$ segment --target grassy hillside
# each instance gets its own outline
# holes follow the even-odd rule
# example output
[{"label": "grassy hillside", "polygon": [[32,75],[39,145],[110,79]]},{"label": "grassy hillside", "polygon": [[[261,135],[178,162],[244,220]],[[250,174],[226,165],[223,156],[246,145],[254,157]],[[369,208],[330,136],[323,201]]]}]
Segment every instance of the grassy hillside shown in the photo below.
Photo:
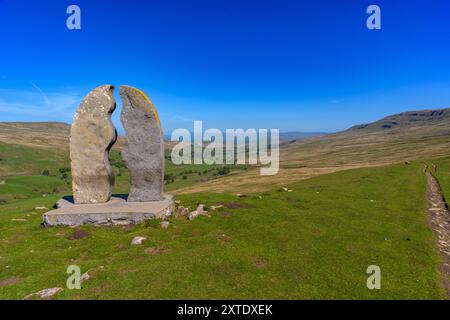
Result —
[{"label": "grassy hillside", "polygon": [[47,149],[14,144],[8,144],[0,143],[0,178],[2,177],[20,175],[39,175],[45,170],[55,173],[62,167],[66,167],[70,165],[69,158],[68,149]]},{"label": "grassy hillside", "polygon": [[[0,161],[0,204],[27,198],[38,195],[44,197],[63,192],[67,195],[71,193],[71,183],[70,164],[67,152],[57,152],[53,153],[39,148],[31,148],[27,146],[0,144],[0,151],[5,151],[5,156]],[[165,166],[165,190],[170,191],[227,176],[234,176],[239,173],[247,170],[247,166],[195,165],[183,165],[179,166],[172,164],[167,154]],[[128,193],[130,185],[130,178],[127,167],[122,160],[119,150],[112,150],[110,154],[110,162],[114,170],[116,182],[113,193]],[[13,175],[6,175],[13,172]]]},{"label": "grassy hillside", "polygon": [[[24,199],[30,195],[29,190],[32,190],[34,195],[45,196],[62,192],[71,193],[71,184],[69,150],[69,125],[62,123],[49,123],[0,123],[0,204],[19,199]],[[234,167],[219,165],[210,166],[204,165],[189,165],[175,166],[170,160],[170,148],[173,143],[166,143],[166,156],[165,171],[166,190],[173,190],[201,183],[227,175],[232,175],[247,170],[247,166]],[[120,136],[110,153],[110,161],[116,176],[116,184],[114,192],[119,193],[125,193],[129,191],[130,180],[127,168],[120,156],[120,151],[124,139]]]},{"label": "grassy hillside", "polygon": [[[167,189],[173,190],[177,189],[177,193],[208,192],[224,192],[239,193],[251,191],[255,192],[267,190],[319,175],[354,168],[378,166],[416,160],[437,158],[446,156],[450,147],[450,109],[439,109],[408,112],[390,116],[370,124],[359,125],[339,133],[298,140],[294,142],[283,144],[280,150],[280,172],[274,176],[260,176],[259,168],[250,168],[237,174],[219,180],[196,176],[188,173],[186,181],[181,180]],[[0,159],[6,159],[0,161],[0,178],[8,175],[25,174],[40,175],[45,164],[51,172],[68,166],[68,155],[67,142],[56,148],[46,149],[49,154],[45,156],[41,153],[36,157],[20,155],[21,150],[16,150],[17,155],[15,159],[21,158],[24,163],[18,165],[16,160],[10,160],[2,148],[16,148],[9,145],[13,140],[16,144],[15,136],[8,135],[6,130],[0,124],[0,136],[9,137],[4,139],[8,145],[3,147],[0,138]],[[22,124],[20,133],[24,136],[21,146],[30,146],[28,135],[22,133],[27,131],[36,132],[31,135],[42,137],[41,130],[35,130]],[[118,151],[123,142],[120,138],[114,149]],[[167,162],[168,174],[172,174],[171,169],[171,164]],[[36,163],[34,159],[40,159],[49,163]],[[32,154],[37,146],[33,144],[33,149],[25,152]],[[196,171],[193,166],[187,170]],[[45,137],[51,137],[52,133],[48,133]],[[170,144],[166,144],[166,149],[170,149]],[[43,125],[37,125],[39,129]],[[186,175],[182,174],[181,179]]]},{"label": "grassy hillside", "polygon": [[70,127],[67,123],[53,122],[0,122],[0,143],[22,145],[47,149],[58,148],[67,148],[69,136]]},{"label": "grassy hillside", "polygon": [[[172,218],[168,229],[161,229],[156,220],[132,227],[96,228],[87,225],[79,229],[63,228],[41,228],[42,214],[36,207],[51,207],[60,197],[71,193],[67,137],[55,133],[54,138],[38,125],[38,129],[27,133],[26,125],[0,125],[0,150],[0,298],[20,299],[33,292],[50,287],[65,287],[67,267],[74,263],[92,275],[80,291],[65,289],[55,297],[65,299],[93,298],[182,299],[207,298],[288,299],[438,299],[446,297],[438,270],[440,259],[435,248],[433,234],[427,226],[424,165],[433,163],[438,166],[437,175],[448,200],[450,196],[450,161],[448,154],[450,138],[447,110],[437,112],[407,113],[386,118],[372,124],[356,127],[343,132],[289,143],[281,148],[281,171],[277,176],[260,177],[259,168],[211,166],[174,166],[166,156],[166,189],[175,194],[181,204],[193,208],[199,203],[224,206],[209,217],[201,217],[193,221]],[[129,174],[121,158],[119,142],[109,155],[116,177],[115,193],[127,193],[129,186]],[[371,291],[366,288],[367,267],[374,264],[380,266],[382,274],[382,289]],[[130,246],[133,236],[147,236],[143,246]],[[74,240],[72,235],[84,231],[86,237]],[[8,130],[16,135],[19,129],[21,138],[15,140]],[[45,138],[52,140],[62,144],[46,144]]]},{"label": "grassy hillside", "polygon": [[[0,298],[20,299],[33,292],[46,288],[59,286],[65,288],[67,265],[76,264],[92,275],[81,290],[65,290],[55,297],[65,299],[94,298],[110,299],[121,298],[153,299],[234,298],[369,299],[434,299],[445,298],[438,271],[438,260],[431,231],[427,228],[424,197],[425,181],[422,171],[422,162],[375,168],[359,169],[324,175],[290,185],[292,192],[276,189],[263,193],[247,194],[244,198],[231,195],[201,194],[177,196],[181,203],[192,207],[200,202],[209,205],[221,204],[225,207],[214,211],[211,218],[203,217],[193,221],[172,219],[169,229],[161,229],[156,221],[129,228],[122,227],[98,228],[86,226],[81,229],[88,234],[84,239],[68,240],[76,230],[68,228],[40,228],[41,214],[32,208],[44,205],[50,207],[59,196],[55,194],[46,198],[36,197],[0,206],[0,280],[9,279],[0,291]],[[371,264],[380,265],[382,274],[382,289],[370,291],[366,288],[367,268]],[[133,236],[147,236],[143,246],[129,246]]]}]

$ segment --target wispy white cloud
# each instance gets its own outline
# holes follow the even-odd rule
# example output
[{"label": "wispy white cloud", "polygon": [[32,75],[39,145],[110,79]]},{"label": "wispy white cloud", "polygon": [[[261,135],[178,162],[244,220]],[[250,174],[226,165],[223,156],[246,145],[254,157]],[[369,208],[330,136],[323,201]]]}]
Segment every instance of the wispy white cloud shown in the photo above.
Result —
[{"label": "wispy white cloud", "polygon": [[0,88],[0,121],[56,121],[71,122],[74,113],[83,97],[79,92],[74,91],[48,92],[43,90],[35,84],[31,83],[32,88],[26,90],[10,89]]},{"label": "wispy white cloud", "polygon": [[31,82],[31,84],[34,88],[40,92],[44,100],[50,108],[50,101],[47,96],[40,87],[38,87],[35,83]]}]

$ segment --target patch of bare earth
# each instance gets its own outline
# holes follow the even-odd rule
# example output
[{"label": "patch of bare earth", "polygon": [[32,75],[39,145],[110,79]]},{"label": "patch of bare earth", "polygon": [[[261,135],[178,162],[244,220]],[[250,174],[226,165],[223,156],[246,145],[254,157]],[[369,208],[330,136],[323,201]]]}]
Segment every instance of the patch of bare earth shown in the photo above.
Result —
[{"label": "patch of bare earth", "polygon": [[428,204],[429,223],[437,238],[437,247],[442,257],[442,261],[440,269],[443,277],[445,287],[446,287],[448,296],[450,297],[450,212],[444,199],[442,193],[440,186],[436,178],[427,170],[426,172],[427,180],[427,189],[426,193]]},{"label": "patch of bare earth", "polygon": [[76,240],[84,238],[89,236],[89,233],[85,231],[81,230],[77,230],[71,234],[67,237],[67,239],[72,240]]},{"label": "patch of bare earth", "polygon": [[4,287],[16,284],[17,283],[20,281],[20,277],[16,276],[14,276],[1,280],[0,281],[0,287]]},{"label": "patch of bare earth", "polygon": [[257,258],[254,263],[257,268],[260,269],[266,267],[267,263],[267,261],[265,261],[265,260],[261,258]]}]

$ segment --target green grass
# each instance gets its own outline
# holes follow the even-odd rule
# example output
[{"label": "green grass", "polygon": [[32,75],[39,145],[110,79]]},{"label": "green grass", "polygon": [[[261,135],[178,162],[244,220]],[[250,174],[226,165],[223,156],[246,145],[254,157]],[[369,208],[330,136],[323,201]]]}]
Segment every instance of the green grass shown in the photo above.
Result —
[{"label": "green grass", "polygon": [[27,147],[19,145],[7,144],[0,143],[0,177],[4,176],[19,175],[25,174],[28,175],[40,175],[45,169],[49,170],[51,174],[56,174],[59,168],[65,166],[69,166],[69,157],[65,149],[61,150],[56,150],[37,148]]},{"label": "green grass", "polygon": [[0,204],[6,203],[17,200],[39,197],[45,197],[52,194],[58,194],[64,191],[70,192],[70,183],[66,180],[52,176],[12,176],[14,177],[9,177],[3,180],[4,184],[0,185]]},{"label": "green grass", "polygon": [[[438,159],[429,163],[431,164],[429,165],[434,164],[437,166],[437,171],[433,173],[436,177],[438,180],[442,190],[444,196],[447,202],[450,200],[450,157]],[[432,168],[432,166],[429,167]]]},{"label": "green grass", "polygon": [[[209,205],[223,204],[228,207],[213,212],[211,218],[201,217],[193,221],[171,219],[170,228],[163,230],[155,220],[130,228],[119,227],[101,228],[86,226],[80,228],[89,233],[88,237],[77,240],[66,239],[75,230],[68,228],[40,228],[41,214],[33,213],[34,206],[51,206],[59,194],[14,201],[0,206],[0,281],[14,276],[18,279],[17,283],[1,287],[0,298],[20,299],[35,291],[56,286],[65,288],[56,298],[61,299],[132,299],[226,299],[231,298],[264,299],[445,299],[438,268],[439,259],[435,249],[433,236],[426,223],[425,180],[420,162],[404,165],[346,171],[320,176],[291,185],[292,192],[279,190],[240,197],[229,195],[207,194],[182,195],[178,197],[182,204],[193,208],[199,202]],[[82,272],[91,270],[92,278],[86,282],[81,290],[65,289],[67,267],[72,264],[80,265]],[[367,267],[373,264],[381,267],[381,290],[366,289]],[[131,239],[137,235],[148,237],[142,246],[130,246]],[[149,253],[149,248],[158,248],[156,254]],[[25,222],[11,221],[23,217]]]}]

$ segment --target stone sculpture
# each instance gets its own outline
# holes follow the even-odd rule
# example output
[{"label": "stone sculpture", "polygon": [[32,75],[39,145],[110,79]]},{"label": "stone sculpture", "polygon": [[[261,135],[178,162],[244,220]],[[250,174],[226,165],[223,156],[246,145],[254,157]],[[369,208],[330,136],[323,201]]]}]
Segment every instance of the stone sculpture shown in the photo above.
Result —
[{"label": "stone sculpture", "polygon": [[112,85],[105,85],[92,90],[85,98],[78,109],[71,128],[70,145],[70,153],[72,170],[73,202],[67,197],[59,200],[56,209],[44,214],[42,223],[46,226],[62,225],[74,227],[86,224],[92,224],[100,226],[136,224],[149,219],[164,219],[172,214],[174,207],[173,196],[163,195],[164,177],[164,150],[163,135],[158,115],[153,105],[146,95],[136,88],[125,86],[120,87],[120,94],[123,104],[121,119],[127,134],[122,152],[122,156],[128,167],[131,178],[131,189],[127,200],[121,197],[112,197],[112,188],[114,184],[114,175],[107,155],[118,137],[111,120],[111,115],[115,108]]},{"label": "stone sculpture", "polygon": [[163,199],[164,176],[164,151],[163,134],[159,118],[156,110],[149,98],[142,91],[130,86],[120,86],[120,93],[122,104],[121,120],[126,132],[126,140],[122,150],[122,157],[126,164],[129,170],[131,179],[131,187],[128,199],[129,202],[138,202],[159,201]]},{"label": "stone sculpture", "polygon": [[94,89],[84,98],[75,115],[71,129],[70,140],[70,151],[73,195],[75,204],[87,204],[104,203],[110,200],[114,183],[114,175],[108,159],[109,150],[115,142],[117,138],[117,134],[114,126],[111,120],[111,114],[115,110],[116,104],[113,95],[114,86],[110,85],[104,85]]}]

